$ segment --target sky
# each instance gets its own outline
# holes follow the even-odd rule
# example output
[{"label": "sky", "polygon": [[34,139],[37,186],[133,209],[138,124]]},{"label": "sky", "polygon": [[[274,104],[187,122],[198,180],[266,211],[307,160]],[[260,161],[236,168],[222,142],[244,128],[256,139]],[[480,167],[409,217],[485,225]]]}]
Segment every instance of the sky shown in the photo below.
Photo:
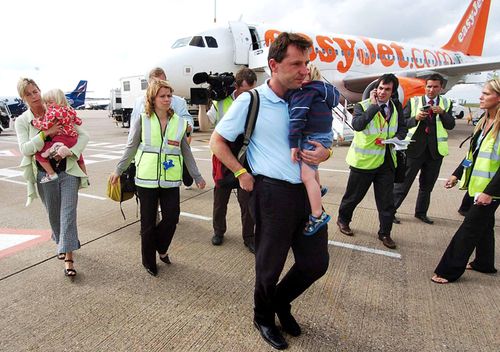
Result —
[{"label": "sky", "polygon": [[[252,24],[268,24],[283,30],[299,30],[308,33],[316,32],[358,35],[410,43],[442,46],[447,42],[470,2],[469,0],[343,0],[217,0],[190,0],[174,1],[144,0],[140,1],[90,0],[81,1],[45,0],[27,0],[23,1],[3,0],[1,7],[3,16],[0,25],[2,44],[0,60],[0,96],[17,95],[16,86],[19,77],[30,77],[36,80],[42,91],[57,88],[67,91],[73,90],[81,79],[88,80],[89,97],[109,97],[110,89],[119,87],[119,77],[144,74],[164,56],[166,51],[176,39],[197,33],[214,25],[215,1],[217,26],[225,26],[230,21],[242,20]],[[483,56],[500,56],[500,0],[492,0]]]}]

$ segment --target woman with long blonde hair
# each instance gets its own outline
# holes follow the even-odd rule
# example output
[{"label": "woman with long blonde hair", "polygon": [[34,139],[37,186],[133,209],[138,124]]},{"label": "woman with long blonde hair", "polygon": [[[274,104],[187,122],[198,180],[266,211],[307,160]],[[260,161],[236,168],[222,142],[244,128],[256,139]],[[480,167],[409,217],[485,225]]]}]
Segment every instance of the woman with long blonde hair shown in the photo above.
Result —
[{"label": "woman with long blonde hair", "polygon": [[[495,213],[499,205],[500,193],[500,173],[497,172],[500,165],[500,79],[496,78],[487,82],[483,88],[480,99],[480,108],[485,110],[484,116],[477,125],[474,131],[469,151],[466,157],[448,180],[445,187],[450,188],[454,187],[461,178],[461,189],[467,189],[469,196],[473,198],[473,204],[465,217],[464,221],[452,239],[435,270],[435,274],[431,279],[434,283],[445,284],[457,280],[467,269],[485,273],[496,273],[498,269],[494,268],[494,254],[495,244],[494,235]],[[472,262],[467,263],[475,248],[475,258]]]}]

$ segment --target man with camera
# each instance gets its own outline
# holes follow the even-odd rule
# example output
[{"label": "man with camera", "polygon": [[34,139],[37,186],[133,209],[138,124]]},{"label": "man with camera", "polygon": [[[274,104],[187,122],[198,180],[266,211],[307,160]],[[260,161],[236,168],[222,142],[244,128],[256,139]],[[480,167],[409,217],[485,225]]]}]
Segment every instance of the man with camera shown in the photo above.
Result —
[{"label": "man with camera", "polygon": [[392,249],[397,247],[391,236],[392,224],[395,211],[392,194],[396,165],[396,152],[390,144],[384,144],[384,140],[393,138],[404,139],[406,133],[401,104],[391,97],[397,93],[399,82],[394,74],[384,74],[376,81],[376,88],[371,91],[369,98],[358,103],[354,107],[352,125],[355,131],[354,137],[345,161],[351,166],[346,190],[340,205],[337,224],[341,233],[350,236],[354,234],[349,225],[352,220],[354,210],[363,199],[373,182],[375,198],[379,217],[379,224],[378,236],[383,245]]},{"label": "man with camera", "polygon": [[[227,207],[232,189],[217,184],[221,173],[221,163],[214,154],[212,159],[213,163],[213,172],[215,185],[214,189],[213,212],[213,224],[214,234],[212,238],[212,244],[218,246],[222,244],[227,227],[226,221]],[[255,87],[257,79],[256,75],[253,70],[245,67],[239,70],[236,74],[234,84],[235,90],[222,100],[214,101],[211,108],[207,114],[211,123],[216,126],[222,118],[237,97],[242,93],[250,90]],[[252,219],[248,208],[249,194],[247,191],[237,188],[237,197],[241,212],[242,233],[244,244],[251,253],[255,253],[254,228],[254,223]]]},{"label": "man with camera", "polygon": [[[425,90],[425,95],[412,98],[407,104],[404,110],[404,115],[408,129],[407,140],[414,140],[407,148],[407,165],[404,182],[395,184],[394,189],[394,202],[397,210],[407,195],[418,172],[420,171],[419,182],[419,190],[414,215],[418,219],[427,224],[433,224],[433,220],[426,217],[430,202],[430,195],[437,180],[444,155],[448,155],[448,134],[446,130],[452,130],[455,126],[455,121],[452,112],[452,101],[439,95],[444,87],[444,78],[438,74],[433,74],[426,79]],[[394,223],[399,224],[400,220],[394,216]]]}]

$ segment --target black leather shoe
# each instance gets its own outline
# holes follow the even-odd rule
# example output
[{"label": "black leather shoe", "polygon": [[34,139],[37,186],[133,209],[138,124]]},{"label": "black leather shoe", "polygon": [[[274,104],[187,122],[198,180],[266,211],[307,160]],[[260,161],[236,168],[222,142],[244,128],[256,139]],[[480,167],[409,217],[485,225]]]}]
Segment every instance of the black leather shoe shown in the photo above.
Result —
[{"label": "black leather shoe", "polygon": [[296,337],[300,335],[301,333],[301,329],[299,325],[296,321],[292,314],[289,312],[282,312],[278,313],[279,312],[276,313],[279,319],[281,324],[282,330],[292,336]]},{"label": "black leather shoe", "polygon": [[274,348],[280,350],[286,349],[288,346],[288,344],[278,329],[275,325],[269,326],[264,325],[257,323],[254,319],[254,325],[260,333],[264,340],[268,343]]},{"label": "black leather shoe", "polygon": [[396,248],[396,244],[395,243],[390,236],[379,236],[379,240],[381,240],[385,246],[391,249],[395,249]]},{"label": "black leather shoe", "polygon": [[352,230],[350,229],[349,225],[341,223],[338,219],[337,222],[337,224],[341,233],[348,236],[353,236],[354,234]]},{"label": "black leather shoe", "polygon": [[255,254],[255,245],[253,241],[247,241],[249,242],[244,242],[244,244],[248,249],[251,253]]},{"label": "black leather shoe", "polygon": [[394,215],[393,222],[395,224],[401,224],[401,220],[395,216]]},{"label": "black leather shoe", "polygon": [[146,271],[151,275],[155,277],[156,277],[158,273],[157,268],[149,268],[145,267]]},{"label": "black leather shoe", "polygon": [[214,235],[211,240],[213,245],[218,246],[222,244],[223,242],[223,236],[215,235]]},{"label": "black leather shoe", "polygon": [[159,256],[160,260],[165,263],[167,264],[171,264],[171,262],[168,255],[169,254],[165,254],[162,258],[162,255]]},{"label": "black leather shoe", "polygon": [[465,217],[467,215],[467,211],[460,209],[458,209],[458,212],[460,215]]},{"label": "black leather shoe", "polygon": [[429,224],[433,224],[434,222],[434,221],[430,219],[425,215],[422,215],[418,214],[420,215],[415,215],[415,219],[416,218],[420,220],[425,223]]}]

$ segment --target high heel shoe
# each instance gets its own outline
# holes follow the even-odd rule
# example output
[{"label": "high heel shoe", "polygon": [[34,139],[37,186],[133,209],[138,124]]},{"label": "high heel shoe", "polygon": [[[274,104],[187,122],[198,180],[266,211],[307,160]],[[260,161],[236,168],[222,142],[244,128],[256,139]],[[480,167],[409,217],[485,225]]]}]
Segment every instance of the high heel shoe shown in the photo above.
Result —
[{"label": "high heel shoe", "polygon": [[[66,269],[66,267],[64,270],[65,276],[72,277],[76,276],[77,273],[75,269],[74,268],[70,268]],[[73,263],[74,261],[69,259],[65,259],[64,262],[67,263],[65,262]]]},{"label": "high heel shoe", "polygon": [[163,257],[160,253],[160,257],[159,255],[161,261],[167,264],[171,264],[171,262],[169,258],[168,254],[165,254]]}]

